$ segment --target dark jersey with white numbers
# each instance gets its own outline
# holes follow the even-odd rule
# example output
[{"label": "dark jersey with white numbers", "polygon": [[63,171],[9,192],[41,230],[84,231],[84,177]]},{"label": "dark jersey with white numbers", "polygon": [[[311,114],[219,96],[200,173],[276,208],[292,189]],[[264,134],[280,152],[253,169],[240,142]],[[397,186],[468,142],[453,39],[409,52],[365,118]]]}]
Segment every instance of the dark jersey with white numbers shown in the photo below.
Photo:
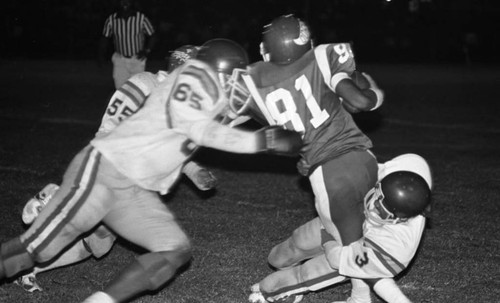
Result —
[{"label": "dark jersey with white numbers", "polygon": [[303,158],[303,173],[308,174],[317,166],[348,151],[358,149],[368,149],[372,147],[372,142],[356,125],[351,115],[343,108],[341,99],[335,92],[335,88],[339,81],[349,76],[355,69],[354,57],[349,44],[345,43],[320,45],[311,50],[298,60],[288,65],[278,65],[268,62],[258,62],[250,66],[245,81],[260,111],[260,115],[266,117],[269,124],[281,125],[288,129],[303,133],[304,147],[301,154]]}]

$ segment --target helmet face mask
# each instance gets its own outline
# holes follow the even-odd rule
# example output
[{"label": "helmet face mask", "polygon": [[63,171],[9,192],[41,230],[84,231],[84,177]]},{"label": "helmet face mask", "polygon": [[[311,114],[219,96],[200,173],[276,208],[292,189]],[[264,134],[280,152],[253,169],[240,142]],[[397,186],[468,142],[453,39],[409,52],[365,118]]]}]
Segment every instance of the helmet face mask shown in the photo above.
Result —
[{"label": "helmet face mask", "polygon": [[199,50],[196,59],[204,62],[213,67],[217,74],[218,79],[225,92],[229,103],[227,108],[220,113],[221,116],[228,115],[236,116],[243,112],[244,106],[252,99],[249,92],[241,77],[249,63],[248,55],[242,46],[231,40],[219,38],[210,40],[203,44]]},{"label": "helmet face mask", "polygon": [[367,219],[379,225],[388,224],[395,224],[406,221],[408,219],[403,219],[396,217],[396,215],[387,209],[383,202],[384,198],[385,198],[381,189],[380,183],[378,183],[373,189],[369,191],[365,198],[365,215]]},{"label": "helmet face mask", "polygon": [[242,69],[235,68],[231,76],[227,78],[224,88],[229,101],[229,105],[230,109],[234,114],[239,115],[244,115],[252,99],[251,95],[242,77],[242,75],[246,74],[246,70]]},{"label": "helmet face mask", "polygon": [[365,197],[365,214],[367,219],[378,224],[394,224],[404,222],[411,218],[424,213],[430,204],[430,190],[429,186],[421,176],[413,172],[407,171],[396,171],[386,176],[371,189]]}]

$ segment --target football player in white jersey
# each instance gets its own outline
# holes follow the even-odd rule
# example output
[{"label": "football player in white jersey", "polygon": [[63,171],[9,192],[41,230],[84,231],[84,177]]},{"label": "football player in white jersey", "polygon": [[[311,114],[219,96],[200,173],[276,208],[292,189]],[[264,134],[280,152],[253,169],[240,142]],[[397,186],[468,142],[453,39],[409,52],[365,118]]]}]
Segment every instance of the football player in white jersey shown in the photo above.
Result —
[{"label": "football player in white jersey", "polygon": [[410,301],[395,284],[393,278],[406,268],[414,256],[419,246],[426,223],[425,215],[430,209],[432,182],[431,172],[428,164],[421,156],[414,154],[405,154],[379,165],[378,174],[378,181],[375,187],[368,192],[365,198],[365,218],[362,238],[346,246],[342,246],[339,241],[327,233],[317,217],[295,230],[290,238],[272,248],[268,258],[273,264],[277,260],[286,265],[266,277],[251,287],[252,292],[248,302],[256,303],[288,301],[299,302],[305,293],[318,290],[344,281],[349,278],[357,278],[351,280],[353,286],[351,295],[347,300],[333,303],[371,303],[370,288],[388,303],[406,303]]},{"label": "football player in white jersey", "polygon": [[111,303],[124,302],[145,292],[158,290],[176,274],[177,270],[191,259],[192,250],[190,239],[160,196],[169,192],[181,173],[183,165],[201,145],[229,152],[250,154],[263,152],[286,155],[297,155],[302,146],[302,139],[299,133],[278,127],[266,127],[256,131],[251,131],[232,128],[219,122],[229,113],[228,95],[235,83],[231,79],[233,70],[246,67],[248,60],[245,50],[232,40],[218,39],[206,42],[197,54],[197,60],[190,60],[167,76],[152,90],[147,102],[133,115],[124,120],[107,134],[97,136],[73,158],[64,175],[62,184],[25,233],[0,244],[0,283],[6,278],[14,278],[22,272],[42,263],[50,261],[82,235],[102,223],[127,241],[144,248],[147,252],[139,256],[102,290],[96,292],[85,299],[85,303]]},{"label": "football player in white jersey", "polygon": [[[198,46],[184,45],[173,51],[168,58],[168,65],[166,71],[161,70],[156,73],[144,72],[134,75],[112,95],[101,121],[96,137],[102,136],[108,133],[125,119],[137,111],[142,106],[153,89],[175,69],[183,64],[188,60],[196,57]],[[93,256],[99,258],[108,253],[112,247],[116,238],[105,226],[101,225],[91,234],[75,244],[56,260],[42,267],[35,267],[33,271],[18,278],[15,282],[28,292],[41,291],[42,289],[36,278],[36,274],[78,262]],[[52,198],[59,186],[51,183],[46,185],[40,192],[27,202],[23,209],[22,218],[25,224],[31,224],[40,211]],[[194,161],[189,161],[183,167],[182,172],[201,190],[209,190],[215,187],[217,180],[211,172]]]}]

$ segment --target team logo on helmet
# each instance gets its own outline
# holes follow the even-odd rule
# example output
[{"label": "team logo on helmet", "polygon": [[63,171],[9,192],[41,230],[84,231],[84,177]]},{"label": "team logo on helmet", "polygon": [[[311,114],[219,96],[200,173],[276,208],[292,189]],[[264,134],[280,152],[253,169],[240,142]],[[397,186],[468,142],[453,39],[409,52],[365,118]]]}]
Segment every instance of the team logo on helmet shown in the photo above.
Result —
[{"label": "team logo on helmet", "polygon": [[180,62],[185,62],[190,59],[196,56],[196,50],[194,49],[186,49],[184,50],[176,50],[172,52],[171,57],[171,58],[179,61]]},{"label": "team logo on helmet", "polygon": [[309,42],[310,38],[310,32],[307,26],[304,22],[299,20],[299,31],[300,29],[299,37],[293,40],[295,44],[300,45],[304,45]]}]

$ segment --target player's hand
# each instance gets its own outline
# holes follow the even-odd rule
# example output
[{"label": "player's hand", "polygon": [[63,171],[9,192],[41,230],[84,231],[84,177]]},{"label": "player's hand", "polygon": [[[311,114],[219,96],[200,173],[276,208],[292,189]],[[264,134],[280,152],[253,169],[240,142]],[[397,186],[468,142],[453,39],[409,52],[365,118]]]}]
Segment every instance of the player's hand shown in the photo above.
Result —
[{"label": "player's hand", "polygon": [[296,156],[300,151],[303,145],[302,136],[300,133],[294,131],[286,130],[279,126],[269,126],[261,129],[257,131],[258,140],[258,149],[262,152],[279,155],[290,156]]}]

